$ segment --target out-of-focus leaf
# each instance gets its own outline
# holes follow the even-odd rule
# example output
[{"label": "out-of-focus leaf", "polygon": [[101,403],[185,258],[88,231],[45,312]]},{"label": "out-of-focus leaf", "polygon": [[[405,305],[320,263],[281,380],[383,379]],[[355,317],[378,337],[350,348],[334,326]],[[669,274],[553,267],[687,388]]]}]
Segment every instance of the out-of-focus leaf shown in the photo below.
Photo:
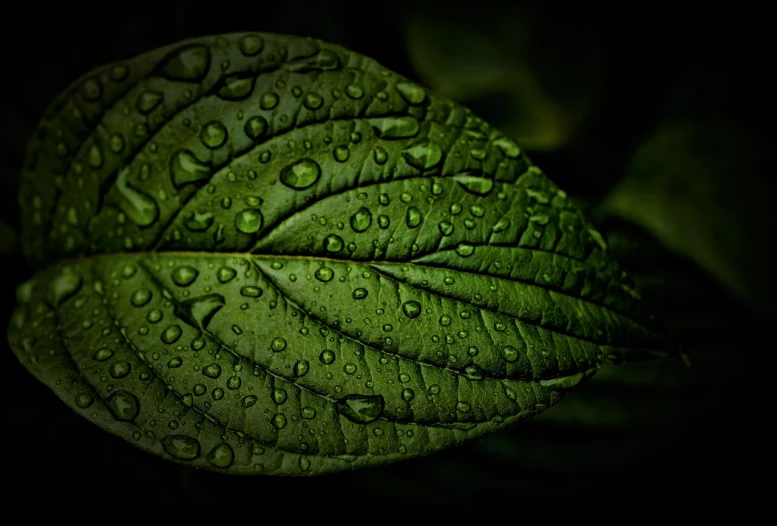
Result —
[{"label": "out-of-focus leaf", "polygon": [[427,6],[417,7],[408,14],[404,35],[409,57],[416,72],[423,81],[445,96],[464,104],[517,140],[528,150],[553,151],[565,145],[588,111],[597,81],[597,42],[591,30],[591,22],[585,12],[576,17],[561,16],[553,9],[503,4],[498,11],[473,9],[469,6],[447,6],[443,11]]}]

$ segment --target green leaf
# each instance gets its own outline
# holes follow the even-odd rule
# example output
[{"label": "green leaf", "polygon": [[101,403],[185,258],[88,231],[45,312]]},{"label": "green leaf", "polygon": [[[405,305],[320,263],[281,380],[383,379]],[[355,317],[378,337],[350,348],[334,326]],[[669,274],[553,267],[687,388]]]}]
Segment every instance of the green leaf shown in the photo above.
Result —
[{"label": "green leaf", "polygon": [[56,99],[30,143],[22,180],[23,244],[29,259],[47,266],[18,289],[19,306],[12,317],[8,339],[21,362],[79,414],[145,450],[182,463],[235,473],[316,474],[385,463],[437,451],[539,413],[594,373],[604,361],[653,356],[658,339],[642,319],[636,292],[605,250],[605,241],[514,143],[461,106],[433,94],[358,54],[315,40],[267,34],[232,34],[183,42],[90,72]]}]

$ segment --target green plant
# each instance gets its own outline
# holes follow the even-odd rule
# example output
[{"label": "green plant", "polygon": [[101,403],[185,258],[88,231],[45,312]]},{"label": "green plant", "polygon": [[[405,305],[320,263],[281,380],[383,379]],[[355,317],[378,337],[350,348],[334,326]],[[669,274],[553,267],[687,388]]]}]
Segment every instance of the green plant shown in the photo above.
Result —
[{"label": "green plant", "polygon": [[607,253],[603,237],[512,141],[457,104],[433,94],[352,51],[315,40],[267,34],[232,34],[185,41],[88,73],[55,100],[30,143],[22,181],[23,245],[29,260],[46,267],[18,289],[19,304],[9,327],[9,342],[22,363],[79,414],[145,450],[179,462],[236,473],[315,474],[379,464],[428,453],[481,435],[544,411],[606,363],[661,355],[658,337],[640,310],[638,292]]}]

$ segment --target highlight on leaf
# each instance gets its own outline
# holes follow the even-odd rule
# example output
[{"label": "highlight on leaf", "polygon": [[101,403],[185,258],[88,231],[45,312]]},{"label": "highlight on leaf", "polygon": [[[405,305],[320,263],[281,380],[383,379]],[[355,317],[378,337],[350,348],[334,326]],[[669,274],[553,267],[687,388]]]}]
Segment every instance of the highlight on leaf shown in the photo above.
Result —
[{"label": "highlight on leaf", "polygon": [[604,239],[515,143],[465,109],[352,51],[313,39],[252,33],[205,37],[175,44],[96,70],[79,79],[54,101],[29,144],[21,191],[24,251],[42,270],[18,289],[18,305],[9,327],[8,340],[22,364],[77,413],[144,450],[177,462],[232,473],[306,475],[360,468],[427,454],[497,430],[547,409],[595,372],[604,362],[651,357],[661,345],[642,315],[633,285],[606,252]]}]

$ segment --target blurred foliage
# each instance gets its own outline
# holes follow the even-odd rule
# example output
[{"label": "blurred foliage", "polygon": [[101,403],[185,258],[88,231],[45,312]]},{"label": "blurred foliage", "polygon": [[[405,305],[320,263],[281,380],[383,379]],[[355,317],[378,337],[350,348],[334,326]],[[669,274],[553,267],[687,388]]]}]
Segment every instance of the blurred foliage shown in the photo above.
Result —
[{"label": "blurred foliage", "polygon": [[519,142],[526,149],[532,151],[552,151],[564,147],[588,112],[600,72],[598,41],[591,19],[592,12],[578,7],[567,8],[562,18],[553,10],[530,4],[504,4],[499,7],[498,13],[488,9],[473,9],[467,4],[457,4],[442,10],[433,5],[421,5],[409,11],[403,32],[406,49],[414,69],[423,83],[440,93],[471,108],[474,112]]},{"label": "blurred foliage", "polygon": [[695,61],[676,86],[669,91],[660,113],[661,117],[655,129],[633,153],[622,179],[603,200],[602,210],[643,226],[670,250],[688,257],[757,310],[777,315],[777,251],[777,221],[773,212],[777,206],[777,183],[769,173],[764,158],[771,141],[758,128],[741,118],[742,113],[759,111],[759,106],[752,103],[767,98],[762,85],[753,85],[747,99],[726,83],[717,82],[718,73],[713,66],[730,57],[727,75],[744,78],[763,66],[751,56],[743,59],[713,45]]}]

